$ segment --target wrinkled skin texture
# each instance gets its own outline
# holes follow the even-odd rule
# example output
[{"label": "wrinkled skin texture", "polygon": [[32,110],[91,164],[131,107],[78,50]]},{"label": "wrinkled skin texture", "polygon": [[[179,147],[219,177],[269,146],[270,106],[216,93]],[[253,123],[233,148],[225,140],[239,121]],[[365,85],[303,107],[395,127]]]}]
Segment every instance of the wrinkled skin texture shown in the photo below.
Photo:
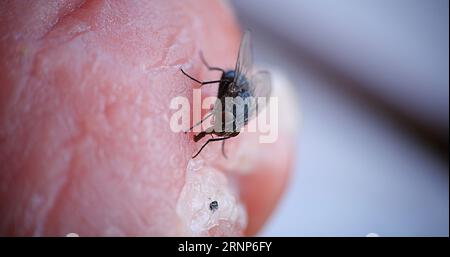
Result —
[{"label": "wrinkled skin texture", "polygon": [[[210,63],[220,67],[233,67],[241,34],[229,7],[221,1],[54,1],[0,1],[0,235],[49,235],[62,236],[74,231],[80,235],[102,236],[107,235],[180,235],[180,214],[176,212],[180,193],[185,183],[185,172],[192,155],[204,141],[193,143],[191,134],[175,133],[170,130],[168,121],[174,110],[169,109],[170,100],[176,96],[185,96],[192,101],[192,88],[198,86],[180,73],[180,66],[186,67],[190,74],[204,80],[217,78],[220,74],[206,71],[197,56],[201,49]],[[261,158],[254,159],[253,171],[245,175],[235,175],[238,187],[239,197],[248,212],[248,226],[234,228],[233,233],[215,231],[216,235],[238,234],[252,235],[260,229],[274,208],[286,183],[291,163],[292,147],[287,136],[280,135],[280,139],[273,145],[258,147],[250,135],[243,134],[227,142],[227,151],[232,152],[243,143],[253,145]],[[220,143],[208,147],[203,159],[226,174],[231,174],[229,169],[220,167],[235,158],[231,153],[229,161],[221,156]],[[215,85],[205,86],[204,95],[215,95],[218,89]]]}]

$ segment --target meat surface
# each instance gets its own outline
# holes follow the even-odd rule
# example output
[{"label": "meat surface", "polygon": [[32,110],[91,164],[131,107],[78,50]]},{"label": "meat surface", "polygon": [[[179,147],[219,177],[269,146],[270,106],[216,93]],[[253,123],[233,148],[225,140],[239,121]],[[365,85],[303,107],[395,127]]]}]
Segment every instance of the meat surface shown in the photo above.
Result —
[{"label": "meat surface", "polygon": [[[204,142],[194,143],[191,134],[175,133],[170,130],[169,121],[174,111],[168,107],[172,98],[183,95],[192,102],[192,88],[199,86],[180,73],[181,65],[194,76],[206,80],[219,78],[220,74],[207,71],[199,59],[199,50],[203,52],[209,63],[231,69],[235,63],[241,32],[228,5],[218,1],[41,1],[0,1],[0,235],[43,235],[62,236],[74,232],[81,236],[212,235],[250,235],[257,232],[271,213],[285,186],[292,160],[292,136],[282,131],[276,143],[263,145],[257,143],[256,135],[243,133],[227,142],[228,161],[222,156],[219,143],[210,145],[195,161],[190,158]],[[218,94],[216,85],[207,85],[201,93],[205,96]],[[213,212],[208,208],[210,202],[218,200],[218,209]],[[245,172],[240,172],[243,166],[248,167]]]}]

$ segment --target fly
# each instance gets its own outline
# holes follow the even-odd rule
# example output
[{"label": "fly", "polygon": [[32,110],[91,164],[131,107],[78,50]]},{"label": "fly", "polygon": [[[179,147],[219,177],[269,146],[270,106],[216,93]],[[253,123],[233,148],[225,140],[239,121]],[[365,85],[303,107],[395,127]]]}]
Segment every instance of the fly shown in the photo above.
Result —
[{"label": "fly", "polygon": [[[212,138],[207,140],[192,158],[196,158],[209,142],[222,141],[222,152],[225,158],[225,140],[235,137],[240,133],[240,129],[246,125],[262,108],[257,108],[256,101],[252,101],[257,97],[266,97],[270,96],[271,88],[271,82],[270,73],[266,71],[259,71],[255,73],[252,72],[253,66],[253,61],[250,32],[246,31],[243,36],[240,45],[238,56],[234,70],[226,70],[216,67],[211,67],[205,60],[202,54],[200,56],[203,63],[210,71],[218,71],[222,72],[221,80],[205,81],[201,81],[191,76],[181,69],[181,72],[192,80],[202,85],[219,83],[219,85],[216,105],[202,120],[190,128],[190,130],[199,125],[211,116],[213,116],[215,121],[220,120],[224,122],[214,124],[214,126],[203,131],[194,136],[193,140],[197,142],[207,135],[211,135]],[[242,99],[242,101],[224,101],[227,99]]]}]

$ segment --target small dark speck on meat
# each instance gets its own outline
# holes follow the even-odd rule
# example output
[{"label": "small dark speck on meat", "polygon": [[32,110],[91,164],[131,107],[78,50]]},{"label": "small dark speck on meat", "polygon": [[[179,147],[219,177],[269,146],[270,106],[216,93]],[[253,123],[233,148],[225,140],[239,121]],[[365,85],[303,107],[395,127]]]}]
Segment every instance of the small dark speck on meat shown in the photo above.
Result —
[{"label": "small dark speck on meat", "polygon": [[215,211],[217,210],[219,206],[218,207],[218,202],[216,201],[212,201],[209,206],[209,207],[211,211]]}]

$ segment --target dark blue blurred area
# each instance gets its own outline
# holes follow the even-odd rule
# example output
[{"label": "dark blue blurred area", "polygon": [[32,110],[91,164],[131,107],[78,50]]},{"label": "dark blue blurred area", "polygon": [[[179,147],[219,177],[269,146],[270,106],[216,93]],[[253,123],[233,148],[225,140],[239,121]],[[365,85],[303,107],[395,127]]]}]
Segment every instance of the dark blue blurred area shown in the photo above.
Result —
[{"label": "dark blue blurred area", "polygon": [[423,1],[413,0],[347,0],[343,1],[321,0],[294,0],[290,1],[258,0],[230,1],[243,27],[252,29],[256,63],[263,66],[274,67],[284,73],[298,91],[302,125],[299,129],[296,169],[284,199],[262,234],[286,236],[364,236],[372,232],[382,236],[449,236],[448,147],[449,115],[449,2],[443,0]]}]

